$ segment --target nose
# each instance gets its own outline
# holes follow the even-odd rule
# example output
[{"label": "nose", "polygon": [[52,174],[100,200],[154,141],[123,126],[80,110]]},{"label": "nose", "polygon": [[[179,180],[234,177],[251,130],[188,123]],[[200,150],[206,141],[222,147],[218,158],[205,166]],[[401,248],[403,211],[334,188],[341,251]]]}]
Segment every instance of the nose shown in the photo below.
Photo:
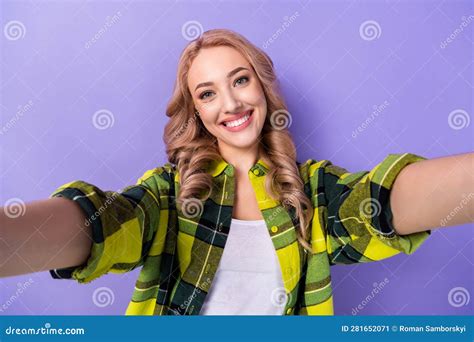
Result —
[{"label": "nose", "polygon": [[238,113],[240,108],[242,108],[242,104],[240,100],[231,92],[233,91],[227,91],[225,92],[224,92],[222,97],[223,101],[222,105],[223,109],[226,114],[233,113]]}]

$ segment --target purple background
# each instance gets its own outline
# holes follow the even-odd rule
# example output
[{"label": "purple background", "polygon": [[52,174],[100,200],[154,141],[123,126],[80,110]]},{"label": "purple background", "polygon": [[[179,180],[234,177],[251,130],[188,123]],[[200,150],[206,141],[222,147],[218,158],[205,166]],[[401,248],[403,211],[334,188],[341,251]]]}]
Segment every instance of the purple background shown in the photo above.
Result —
[{"label": "purple background", "polygon": [[[1,136],[1,206],[10,198],[19,198],[25,202],[48,197],[57,186],[76,179],[86,180],[106,190],[117,190],[133,183],[146,171],[167,162],[162,136],[167,117],[164,112],[172,91],[179,54],[188,42],[181,29],[190,21],[198,21],[204,29],[227,28],[235,30],[266,51],[273,59],[292,117],[291,131],[298,149],[298,160],[326,159],[353,172],[372,168],[390,153],[412,152],[430,158],[473,151],[473,123],[457,130],[447,119],[453,110],[463,110],[468,121],[473,112],[473,20],[456,34],[464,19],[474,14],[470,1],[324,1],[234,1],[224,2],[202,1],[130,1],[62,2],[2,1],[2,29],[1,122],[4,132]],[[389,283],[359,311],[359,315],[464,315],[473,313],[472,299],[460,308],[449,304],[448,292],[455,287],[463,287],[468,294],[473,294],[473,225],[463,225],[435,231],[425,244],[413,256],[398,255],[385,261],[332,268],[335,308],[336,315],[348,315],[372,292],[373,284],[388,279]],[[2,314],[95,314],[123,314],[130,299],[139,270],[122,275],[109,274],[85,286],[66,280],[53,280],[46,272],[1,279],[0,286]],[[106,129],[96,129],[92,116],[102,108],[111,112],[115,123]],[[115,298],[103,307],[94,304],[93,293],[100,287],[108,287]],[[352,134],[371,114],[373,107],[385,103],[389,104],[355,139]],[[360,33],[359,27],[370,19],[381,26],[376,39]],[[5,29],[12,20],[21,21],[20,38]],[[21,116],[16,112],[30,104]],[[119,20],[111,20],[118,11]],[[274,35],[271,44],[264,44]],[[37,233],[33,238],[43,238]]]}]

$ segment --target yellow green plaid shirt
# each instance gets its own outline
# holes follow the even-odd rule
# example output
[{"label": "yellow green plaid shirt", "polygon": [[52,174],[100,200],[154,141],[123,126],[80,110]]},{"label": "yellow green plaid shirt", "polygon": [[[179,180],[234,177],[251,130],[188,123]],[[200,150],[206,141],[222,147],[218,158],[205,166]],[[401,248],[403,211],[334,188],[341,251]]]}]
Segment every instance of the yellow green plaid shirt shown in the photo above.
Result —
[{"label": "yellow green plaid shirt", "polygon": [[[92,229],[93,244],[88,260],[80,266],[49,270],[54,279],[74,279],[80,283],[87,283],[107,273],[123,273],[142,266],[126,315],[198,315],[216,272],[229,232],[232,215],[235,190],[234,167],[223,160],[212,162],[209,169],[216,189],[205,202],[197,206],[195,215],[183,214],[181,206],[176,207],[175,200],[179,190],[179,173],[171,163],[147,171],[135,184],[120,191],[105,191],[92,184],[79,180],[62,185],[53,192],[50,197],[61,196],[75,201],[83,210]],[[314,214],[311,224],[311,239],[312,253],[307,253],[297,240],[296,231],[299,223],[293,210],[287,210],[267,194],[264,186],[269,167],[261,159],[249,170],[248,175],[279,260],[287,299],[284,311],[285,315],[333,315],[333,300],[331,283],[330,266],[380,260],[401,253],[412,254],[430,234],[431,230],[402,236],[397,234],[393,228],[389,197],[395,178],[406,165],[426,158],[412,154],[389,154],[371,170],[352,173],[325,160],[316,161],[312,159],[298,165],[305,192],[312,202]]]}]

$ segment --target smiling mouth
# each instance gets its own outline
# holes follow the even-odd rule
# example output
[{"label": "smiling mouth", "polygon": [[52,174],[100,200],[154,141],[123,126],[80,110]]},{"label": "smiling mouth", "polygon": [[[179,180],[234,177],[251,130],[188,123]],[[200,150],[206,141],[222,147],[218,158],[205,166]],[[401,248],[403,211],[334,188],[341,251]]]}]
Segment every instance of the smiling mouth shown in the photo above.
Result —
[{"label": "smiling mouth", "polygon": [[248,113],[236,120],[223,122],[220,124],[222,125],[229,128],[238,127],[242,125],[249,120],[252,115],[254,111],[253,109],[246,112]]}]

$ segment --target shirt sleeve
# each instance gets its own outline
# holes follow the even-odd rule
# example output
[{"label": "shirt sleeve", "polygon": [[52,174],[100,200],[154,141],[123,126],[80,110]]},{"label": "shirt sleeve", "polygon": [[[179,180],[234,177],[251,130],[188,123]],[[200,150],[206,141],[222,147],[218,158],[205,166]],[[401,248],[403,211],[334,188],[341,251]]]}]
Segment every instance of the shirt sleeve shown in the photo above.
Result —
[{"label": "shirt sleeve", "polygon": [[86,217],[86,226],[90,226],[92,230],[92,247],[88,258],[82,265],[49,270],[53,279],[73,279],[80,283],[87,283],[109,272],[116,273],[123,273],[130,271],[143,264],[159,227],[160,211],[166,195],[162,189],[166,187],[166,180],[161,176],[164,172],[162,167],[149,170],[132,186],[128,186],[121,191],[105,191],[90,183],[80,180],[73,181],[60,186],[49,197],[63,197],[74,201],[80,206]]},{"label": "shirt sleeve", "polygon": [[404,235],[397,234],[392,223],[393,216],[390,204],[390,193],[395,180],[403,168],[412,163],[427,159],[418,155],[407,153],[403,154],[390,154],[371,170],[351,173],[327,160],[323,160],[312,163],[309,171],[316,222],[312,226],[312,241],[313,249],[317,252],[324,250],[328,253],[330,264],[348,264],[381,260],[395,255],[399,253],[412,254],[431,234],[430,230]]}]

